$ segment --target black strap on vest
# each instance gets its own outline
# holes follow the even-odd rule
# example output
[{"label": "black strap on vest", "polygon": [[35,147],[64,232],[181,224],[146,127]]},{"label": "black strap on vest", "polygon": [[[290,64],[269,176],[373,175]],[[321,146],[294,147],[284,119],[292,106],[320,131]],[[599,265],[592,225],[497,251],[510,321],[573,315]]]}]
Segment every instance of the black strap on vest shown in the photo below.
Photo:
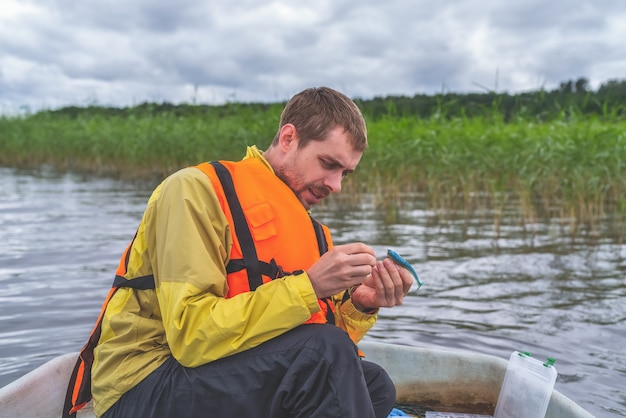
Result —
[{"label": "black strap on vest", "polygon": [[[320,256],[324,254],[328,251],[328,244],[321,224],[317,221],[311,217],[312,224],[316,235]],[[332,309],[331,308],[332,301],[330,297],[325,298],[321,299],[326,305],[327,309],[326,312],[326,316],[327,322],[331,324],[335,324],[335,317]]]},{"label": "black strap on vest", "polygon": [[261,269],[253,239],[250,231],[240,203],[235,191],[233,181],[229,171],[220,162],[211,162],[222,185],[234,222],[235,233],[239,241],[243,256],[243,262],[247,272],[250,290],[253,291],[259,286],[263,284]]},{"label": "black strap on vest", "polygon": [[[284,276],[290,274],[283,270],[281,266],[276,263],[275,259],[271,259],[269,263],[263,261],[259,261],[259,265],[262,275],[266,276],[272,279],[280,278]],[[231,259],[226,267],[226,271],[228,274],[237,272],[246,268],[245,263],[243,259]]]},{"label": "black strap on vest", "polygon": [[134,289],[141,290],[155,289],[154,275],[148,275],[144,276],[135,278],[129,280],[122,276],[116,276],[113,283],[112,287],[125,288],[130,288]]},{"label": "black strap on vest", "polygon": [[324,254],[328,251],[328,244],[321,224],[317,221],[311,217],[311,219],[316,236],[317,239],[320,256]]}]

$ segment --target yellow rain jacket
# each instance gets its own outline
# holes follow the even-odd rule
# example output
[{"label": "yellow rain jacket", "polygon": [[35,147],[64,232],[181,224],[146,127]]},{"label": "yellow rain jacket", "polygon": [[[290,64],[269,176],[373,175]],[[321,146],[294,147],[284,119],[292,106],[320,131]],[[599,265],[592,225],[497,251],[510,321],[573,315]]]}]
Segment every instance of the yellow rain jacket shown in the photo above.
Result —
[{"label": "yellow rain jacket", "polygon": [[[264,278],[264,284],[253,291],[239,290],[230,295],[226,267],[239,244],[229,221],[223,193],[215,184],[210,171],[198,166],[183,169],[165,179],[155,190],[150,198],[135,237],[122,258],[118,272],[127,280],[154,276],[155,289],[137,290],[121,287],[112,296],[104,313],[99,341],[94,351],[91,387],[96,415],[100,416],[122,396],[172,356],[185,367],[195,367],[254,347],[306,322],[319,322],[323,304],[317,299],[305,269],[320,256],[318,252],[301,257],[294,264],[274,248],[275,260],[285,276],[271,280]],[[266,205],[292,204],[295,197],[290,189],[276,178],[270,166],[256,147],[249,147],[245,158],[239,163],[224,163],[233,174],[242,169],[242,175],[233,175],[235,189],[255,188],[257,184],[239,183],[249,181],[251,169],[258,184],[273,184],[275,189],[253,193],[253,207],[245,207],[251,201],[245,196],[241,206],[246,216],[257,220],[249,222],[256,247],[262,248],[264,239],[278,225],[284,226],[284,222],[267,218]],[[356,344],[374,324],[377,316],[360,313],[342,292],[332,298],[335,324],[346,331]],[[292,246],[293,235],[284,242]],[[306,243],[309,250],[318,245]],[[275,213],[286,213],[277,208]]]}]

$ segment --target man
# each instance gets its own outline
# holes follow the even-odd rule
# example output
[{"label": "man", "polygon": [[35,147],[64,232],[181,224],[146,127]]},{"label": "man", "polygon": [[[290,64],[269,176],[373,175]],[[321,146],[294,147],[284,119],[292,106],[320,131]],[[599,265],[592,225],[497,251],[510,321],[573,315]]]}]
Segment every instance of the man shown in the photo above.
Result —
[{"label": "man", "polygon": [[276,136],[265,153],[250,146],[243,161],[211,163],[183,169],[167,178],[152,194],[136,234],[120,261],[114,289],[103,311],[100,335],[96,335],[91,384],[96,415],[106,417],[386,417],[395,402],[395,389],[387,374],[378,365],[360,359],[355,345],[374,324],[378,308],[400,305],[413,282],[409,273],[389,260],[377,261],[373,249],[360,242],[333,247],[328,229],[311,218],[308,210],[330,194],[340,192],[342,179],[355,170],[367,145],[365,121],[357,106],[343,94],[328,88],[310,88],[292,97],[284,110]]}]

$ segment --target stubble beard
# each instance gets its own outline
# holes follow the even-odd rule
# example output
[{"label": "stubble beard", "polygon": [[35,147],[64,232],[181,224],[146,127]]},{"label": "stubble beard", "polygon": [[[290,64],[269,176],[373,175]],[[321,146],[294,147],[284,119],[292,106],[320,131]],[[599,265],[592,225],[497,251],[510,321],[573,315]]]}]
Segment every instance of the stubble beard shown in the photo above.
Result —
[{"label": "stubble beard", "polygon": [[287,165],[275,170],[277,177],[290,188],[295,195],[305,208],[305,209],[310,210],[313,205],[306,202],[302,197],[303,193],[310,190],[322,199],[326,198],[331,193],[326,187],[317,185],[313,183],[305,183],[295,171],[291,165]]}]

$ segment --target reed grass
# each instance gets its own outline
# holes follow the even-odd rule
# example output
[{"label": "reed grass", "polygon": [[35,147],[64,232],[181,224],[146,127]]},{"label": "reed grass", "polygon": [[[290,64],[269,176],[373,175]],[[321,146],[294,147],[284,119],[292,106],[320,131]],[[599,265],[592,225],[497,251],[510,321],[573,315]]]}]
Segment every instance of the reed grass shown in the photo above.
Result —
[{"label": "reed grass", "polygon": [[626,194],[626,123],[621,120],[608,121],[593,117],[582,120],[554,121],[536,124],[526,120],[508,124],[497,118],[482,118],[443,120],[435,118],[424,120],[403,118],[399,122],[390,118],[370,125],[369,131],[373,144],[361,170],[368,173],[368,181],[376,190],[392,184],[392,188],[425,193],[434,206],[449,208],[463,204],[466,209],[487,204],[496,207],[504,205],[511,192],[521,198],[522,216],[531,221],[538,216],[571,217],[591,221],[604,215],[609,206],[613,210],[623,207]]},{"label": "reed grass", "polygon": [[81,112],[77,115],[51,112],[44,112],[28,116],[0,118],[0,165],[34,168],[44,165],[51,166],[60,171],[74,171],[127,179],[150,180],[161,178],[182,167],[213,159],[239,159],[245,151],[246,144],[262,142],[267,143],[273,136],[281,109],[278,105],[261,109],[233,106],[225,111],[182,114],[175,112],[105,114],[95,109],[93,113]]},{"label": "reed grass", "polygon": [[[495,224],[498,228],[498,216],[512,197],[519,201],[520,222],[534,222],[539,219],[556,218],[569,220],[569,230],[573,234],[582,229],[593,230],[598,222],[606,216],[626,217],[626,121],[620,116],[578,116],[570,111],[566,117],[539,122],[532,118],[519,118],[507,121],[497,112],[478,117],[450,117],[437,113],[428,118],[395,115],[392,108],[387,114],[375,119],[368,116],[369,147],[356,173],[347,181],[344,189],[356,198],[366,192],[379,195],[378,202],[393,215],[406,192],[417,193],[425,197],[431,207],[439,210],[492,208]],[[74,171],[132,179],[156,180],[184,166],[215,159],[240,159],[247,145],[256,144],[265,149],[276,132],[282,104],[263,106],[231,106],[210,112],[177,112],[105,114],[101,112],[81,112],[77,115],[43,112],[28,116],[0,118],[0,165],[32,168],[47,165],[63,171]]]}]

